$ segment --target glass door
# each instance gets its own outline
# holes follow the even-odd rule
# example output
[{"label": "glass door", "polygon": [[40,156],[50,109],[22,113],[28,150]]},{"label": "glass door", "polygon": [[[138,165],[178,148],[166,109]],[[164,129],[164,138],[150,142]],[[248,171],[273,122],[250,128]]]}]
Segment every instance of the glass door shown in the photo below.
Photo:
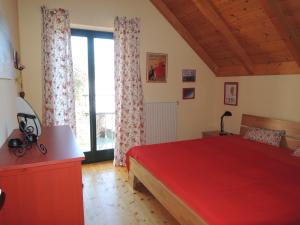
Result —
[{"label": "glass door", "polygon": [[86,30],[72,29],[72,39],[71,37],[75,90],[76,125],[76,136],[80,147],[84,153],[86,158],[85,162],[95,162],[113,159],[113,155],[115,131],[114,125],[115,121],[114,82],[114,48],[113,33]]},{"label": "glass door", "polygon": [[94,48],[95,64],[95,83],[96,117],[96,144],[98,150],[112,149],[114,148],[115,120],[114,81],[114,43],[112,39],[108,39],[94,38]]}]

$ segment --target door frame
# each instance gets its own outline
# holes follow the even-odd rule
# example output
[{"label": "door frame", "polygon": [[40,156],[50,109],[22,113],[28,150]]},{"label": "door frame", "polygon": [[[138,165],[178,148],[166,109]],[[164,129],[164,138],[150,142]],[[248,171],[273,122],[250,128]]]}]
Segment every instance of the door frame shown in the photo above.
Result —
[{"label": "door frame", "polygon": [[94,38],[109,39],[113,39],[113,32],[107,32],[88,30],[71,28],[71,36],[79,36],[87,38],[88,50],[88,69],[89,91],[89,102],[90,124],[90,135],[91,151],[87,152],[84,152],[85,158],[84,163],[89,163],[105,161],[109,160],[113,160],[114,156],[114,149],[101,150],[97,150],[96,129],[96,110],[95,87],[95,70],[94,47]]}]

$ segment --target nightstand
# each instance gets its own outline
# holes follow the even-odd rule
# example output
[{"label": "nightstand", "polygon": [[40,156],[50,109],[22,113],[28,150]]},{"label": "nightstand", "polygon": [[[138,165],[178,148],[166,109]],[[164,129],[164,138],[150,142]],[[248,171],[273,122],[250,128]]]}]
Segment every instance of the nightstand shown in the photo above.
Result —
[{"label": "nightstand", "polygon": [[[203,138],[206,137],[216,136],[220,136],[220,131],[216,130],[212,131],[203,131],[202,134]],[[231,133],[225,132],[224,136],[225,135],[234,135]]]}]

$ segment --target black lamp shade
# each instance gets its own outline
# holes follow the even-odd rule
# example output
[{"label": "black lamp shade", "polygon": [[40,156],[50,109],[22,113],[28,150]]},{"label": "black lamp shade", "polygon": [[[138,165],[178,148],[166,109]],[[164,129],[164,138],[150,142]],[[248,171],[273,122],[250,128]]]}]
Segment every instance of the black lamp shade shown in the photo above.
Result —
[{"label": "black lamp shade", "polygon": [[222,116],[222,117],[227,116],[232,116],[232,113],[229,111],[225,111],[223,115]]}]

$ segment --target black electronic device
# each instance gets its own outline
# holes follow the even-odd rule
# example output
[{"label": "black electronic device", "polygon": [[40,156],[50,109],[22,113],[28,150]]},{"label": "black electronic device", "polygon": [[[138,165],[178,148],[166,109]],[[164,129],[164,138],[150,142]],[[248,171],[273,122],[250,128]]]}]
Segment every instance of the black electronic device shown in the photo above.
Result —
[{"label": "black electronic device", "polygon": [[17,138],[14,138],[10,139],[8,143],[8,147],[13,148],[21,148],[23,145],[23,141],[21,139]]}]

